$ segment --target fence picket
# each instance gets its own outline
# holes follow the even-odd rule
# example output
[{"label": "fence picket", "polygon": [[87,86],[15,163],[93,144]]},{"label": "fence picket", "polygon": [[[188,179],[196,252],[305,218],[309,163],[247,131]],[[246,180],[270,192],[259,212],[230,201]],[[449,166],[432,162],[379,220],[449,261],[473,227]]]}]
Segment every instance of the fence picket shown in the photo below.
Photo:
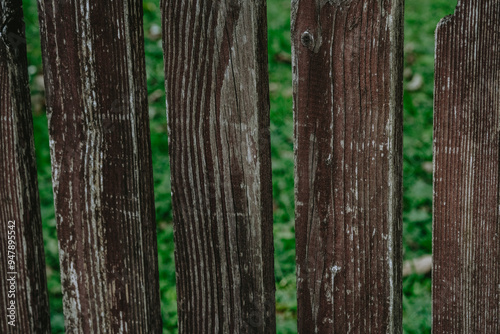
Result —
[{"label": "fence picket", "polygon": [[[402,256],[401,252],[403,0],[292,0],[292,34],[295,140],[295,181],[298,323],[298,333],[402,333]],[[162,0],[164,60],[174,221],[179,333],[276,333],[267,43],[266,1],[228,1],[222,2]],[[66,331],[73,333],[161,333],[156,235],[141,1],[38,0],[41,31]],[[455,14],[440,21],[436,34],[434,143],[433,278],[433,331],[437,333],[500,333],[500,300],[500,80],[500,1],[459,0]],[[9,317],[3,316],[0,326],[1,333],[51,333],[37,180],[21,0],[0,0],[0,221],[0,310],[10,310],[9,277],[16,277],[16,327],[9,326]],[[15,267],[9,266],[9,235],[15,235]]]},{"label": "fence picket", "polygon": [[156,234],[144,49],[142,0],[119,1],[68,0],[62,1],[39,0],[39,10],[51,149],[52,169],[60,255],[62,288],[66,331],[73,333],[160,333],[162,329],[160,312]]},{"label": "fence picket", "polygon": [[327,1],[293,0],[292,5],[292,26],[295,135],[295,178],[298,316],[298,333],[402,333],[401,247],[402,113],[403,1]]},{"label": "fence picket", "polygon": [[275,333],[275,321],[272,222],[272,194],[271,183],[266,11],[265,1],[233,1],[213,2],[211,1],[162,1],[169,144],[172,179],[172,193],[175,233],[177,288],[179,327],[180,333]]},{"label": "fence picket", "polygon": [[500,150],[499,146],[500,60],[498,47],[500,43],[500,2],[495,0],[476,1],[464,0],[458,2],[455,14],[444,19],[439,23],[436,34],[434,143],[434,203],[433,236],[433,333],[500,333],[500,279],[499,168]]},{"label": "fence picket", "polygon": [[50,318],[48,302],[44,252],[33,136],[33,128],[28,80],[26,45],[22,6],[22,0],[0,0],[0,176],[0,310],[2,310],[0,325],[0,333],[50,333]]}]

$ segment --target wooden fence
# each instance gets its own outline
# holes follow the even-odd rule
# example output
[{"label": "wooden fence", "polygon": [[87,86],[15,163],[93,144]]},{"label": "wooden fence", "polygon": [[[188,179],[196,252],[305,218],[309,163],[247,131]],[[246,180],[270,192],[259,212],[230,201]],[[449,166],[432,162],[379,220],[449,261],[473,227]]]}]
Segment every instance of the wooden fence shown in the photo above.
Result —
[{"label": "wooden fence", "polygon": [[459,1],[455,15],[442,20],[438,26],[436,36],[434,143],[434,164],[433,287],[433,330],[437,333],[500,333],[500,195],[499,191],[500,125],[500,1]]},{"label": "wooden fence", "polygon": [[[403,0],[291,0],[295,142],[295,178],[298,326],[299,333],[402,333],[402,134]],[[272,333],[276,332],[267,50],[266,1],[162,1],[164,57],[174,222],[179,329],[181,333]],[[156,234],[142,20],[142,1],[38,0],[61,270],[65,324],[68,333],[161,333]],[[500,333],[500,314],[499,132],[500,120],[500,1],[459,0],[455,15],[441,20],[436,33],[433,312],[434,333]],[[21,0],[0,0],[0,215],[2,230],[0,234],[0,333],[50,333],[50,328],[36,171]]]}]

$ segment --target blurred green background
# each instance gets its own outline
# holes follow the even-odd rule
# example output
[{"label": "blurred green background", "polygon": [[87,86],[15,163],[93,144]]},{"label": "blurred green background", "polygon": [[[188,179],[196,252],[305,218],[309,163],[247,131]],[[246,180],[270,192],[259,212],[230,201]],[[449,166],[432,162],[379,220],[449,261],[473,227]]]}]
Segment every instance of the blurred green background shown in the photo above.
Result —
[{"label": "blurred green background", "polygon": [[[440,18],[453,13],[457,0],[407,0],[405,5],[404,146],[404,259],[412,259],[431,252],[432,166],[432,127],[434,44],[434,30]],[[268,0],[268,31],[273,183],[274,203],[274,227],[277,322],[278,333],[296,333],[296,296],[294,218],[292,85],[290,57],[290,0]],[[153,155],[162,313],[165,333],[177,333],[174,253],[170,183],[170,173],[168,156],[163,65],[161,45],[159,0],[153,1],[147,0],[143,2],[145,18],[144,26],[149,98],[149,109]],[[36,148],[47,267],[48,285],[50,296],[51,320],[54,333],[64,333],[55,215],[53,206],[49,149],[43,83],[37,9],[35,0],[24,0],[30,81],[31,86]],[[415,275],[404,278],[404,333],[430,333],[431,315],[431,275]]]}]

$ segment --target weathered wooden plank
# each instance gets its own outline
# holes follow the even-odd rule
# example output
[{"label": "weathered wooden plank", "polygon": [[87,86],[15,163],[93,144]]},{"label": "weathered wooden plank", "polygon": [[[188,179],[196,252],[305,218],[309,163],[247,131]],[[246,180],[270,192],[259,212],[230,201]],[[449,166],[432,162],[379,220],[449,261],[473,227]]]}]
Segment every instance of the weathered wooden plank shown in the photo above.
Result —
[{"label": "weathered wooden plank", "polygon": [[60,1],[38,0],[39,7],[45,82],[47,95],[52,167],[60,256],[66,332],[75,333],[161,333],[161,328],[155,219],[143,36],[142,1],[135,0],[117,1],[71,0]]},{"label": "weathered wooden plank", "polygon": [[168,123],[175,233],[179,328],[180,333],[275,333],[275,322],[272,223],[272,194],[271,185],[266,15],[265,1],[242,1],[230,0],[221,2],[197,1],[162,1]]},{"label": "weathered wooden plank", "polygon": [[402,332],[401,249],[402,132],[402,112],[403,0],[320,1],[294,0],[292,4],[292,24],[295,136],[295,169],[298,318],[298,333],[398,333]]},{"label": "weathered wooden plank", "polygon": [[27,67],[25,33],[21,0],[0,0],[0,227],[0,309],[2,313],[0,321],[0,333],[50,333],[50,314],[49,314],[44,252],[33,135],[33,129]]},{"label": "weathered wooden plank", "polygon": [[455,13],[439,22],[436,35],[434,144],[434,176],[433,275],[433,333],[500,333],[500,260],[499,185],[500,135],[499,131],[500,81],[500,2],[496,0],[475,1],[459,0]]}]

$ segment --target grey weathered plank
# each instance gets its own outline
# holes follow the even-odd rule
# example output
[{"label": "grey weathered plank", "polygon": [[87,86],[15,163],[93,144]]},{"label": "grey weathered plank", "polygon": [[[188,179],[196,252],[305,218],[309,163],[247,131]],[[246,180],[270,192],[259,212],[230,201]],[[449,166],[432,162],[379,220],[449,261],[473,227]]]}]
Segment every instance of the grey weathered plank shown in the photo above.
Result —
[{"label": "grey weathered plank", "polygon": [[45,82],[47,97],[53,180],[59,244],[66,332],[75,333],[161,333],[161,326],[155,220],[143,35],[142,0],[117,1],[75,0],[56,1],[38,0],[39,9]]},{"label": "grey weathered plank", "polygon": [[[0,229],[0,308],[1,312],[0,325],[0,333],[50,333],[50,315],[49,315],[44,253],[35,157],[30,97],[28,81],[26,48],[22,6],[21,0],[0,0]],[[15,302],[13,313],[8,308],[12,307],[11,302]],[[11,283],[15,283],[15,290],[11,289]],[[16,318],[6,316],[12,313]],[[7,274],[14,271],[17,274]]]},{"label": "grey weathered plank", "polygon": [[434,176],[433,275],[433,333],[500,333],[500,248],[499,197],[500,121],[500,2],[496,0],[475,1],[469,0],[459,0],[455,14],[444,19],[439,23],[436,34],[434,145]]},{"label": "grey weathered plank", "polygon": [[402,123],[403,0],[322,1],[294,0],[292,4],[292,30],[295,138],[295,172],[298,316],[298,333],[400,333],[402,329],[401,251]]},{"label": "grey weathered plank", "polygon": [[179,329],[180,333],[275,333],[275,321],[272,225],[272,196],[271,183],[266,15],[265,1],[162,1],[168,123],[175,233]]}]

